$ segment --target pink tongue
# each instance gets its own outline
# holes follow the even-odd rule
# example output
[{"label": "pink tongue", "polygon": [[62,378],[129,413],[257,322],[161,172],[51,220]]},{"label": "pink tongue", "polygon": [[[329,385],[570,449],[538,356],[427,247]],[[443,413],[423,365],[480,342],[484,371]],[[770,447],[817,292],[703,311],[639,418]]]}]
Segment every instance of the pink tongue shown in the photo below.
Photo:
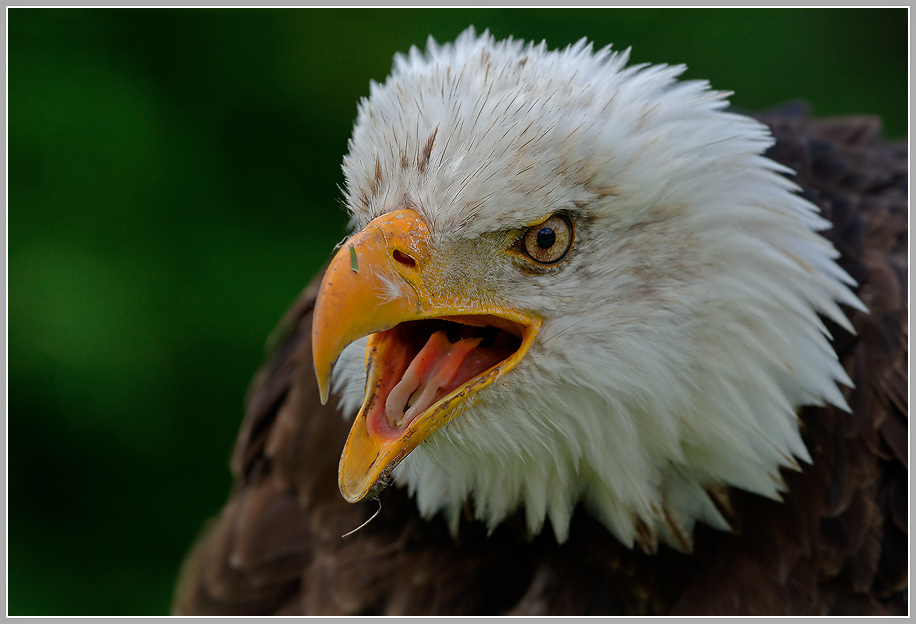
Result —
[{"label": "pink tongue", "polygon": [[[431,335],[424,346],[411,362],[402,378],[390,392],[385,404],[386,415],[389,423],[393,428],[399,429],[405,426],[434,403],[441,388],[446,387],[451,383],[465,358],[480,342],[482,338],[466,338],[452,344],[443,330],[439,330]],[[409,400],[411,405],[407,406]]]}]

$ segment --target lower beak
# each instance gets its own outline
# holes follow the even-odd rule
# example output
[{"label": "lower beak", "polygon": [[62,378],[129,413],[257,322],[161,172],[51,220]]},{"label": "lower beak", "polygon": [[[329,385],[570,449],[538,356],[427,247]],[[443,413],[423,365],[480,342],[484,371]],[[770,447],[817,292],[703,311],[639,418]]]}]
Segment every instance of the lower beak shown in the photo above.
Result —
[{"label": "lower beak", "polygon": [[327,399],[333,365],[346,345],[370,333],[366,356],[368,376],[365,399],[352,427],[340,460],[339,485],[344,498],[352,503],[379,492],[393,468],[430,435],[468,407],[468,398],[511,370],[527,353],[540,328],[541,318],[528,312],[496,305],[472,294],[481,290],[467,284],[459,294],[428,287],[430,268],[436,268],[427,226],[414,210],[401,210],[378,217],[345,243],[330,264],[321,284],[313,317],[313,356],[322,402]]}]

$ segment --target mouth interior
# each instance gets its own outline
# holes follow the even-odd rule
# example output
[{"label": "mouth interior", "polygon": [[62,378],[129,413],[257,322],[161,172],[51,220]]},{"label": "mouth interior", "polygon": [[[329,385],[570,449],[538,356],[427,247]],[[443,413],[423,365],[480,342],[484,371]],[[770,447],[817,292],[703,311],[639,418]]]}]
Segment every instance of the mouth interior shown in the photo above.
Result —
[{"label": "mouth interior", "polygon": [[518,324],[498,317],[486,316],[458,316],[401,323],[390,330],[373,334],[374,349],[370,350],[370,369],[376,366],[378,375],[377,392],[367,413],[367,426],[377,434],[388,437],[401,435],[411,422],[437,402],[465,384],[512,356],[522,345],[523,328]]}]

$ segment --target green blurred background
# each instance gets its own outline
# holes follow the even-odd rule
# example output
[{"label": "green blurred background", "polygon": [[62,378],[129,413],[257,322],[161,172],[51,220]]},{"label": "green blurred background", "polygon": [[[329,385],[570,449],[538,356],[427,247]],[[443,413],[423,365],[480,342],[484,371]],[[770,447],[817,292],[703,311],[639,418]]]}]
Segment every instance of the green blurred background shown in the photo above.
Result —
[{"label": "green blurred background", "polygon": [[276,321],[345,233],[345,217],[339,203],[340,165],[359,98],[367,94],[369,80],[384,81],[393,55],[433,35],[441,41],[453,38],[468,25],[561,47],[585,35],[600,45],[633,46],[633,61],[687,63],[689,76],[735,92],[733,104],[753,111],[803,96],[818,115],[881,114],[889,138],[905,138],[907,131],[907,11],[895,10],[364,10],[51,10],[8,10],[9,158],[8,613],[13,614],[162,614],[167,612],[178,565],[204,521],[218,511],[229,489],[228,457],[242,414],[246,385],[264,356],[264,341]]}]

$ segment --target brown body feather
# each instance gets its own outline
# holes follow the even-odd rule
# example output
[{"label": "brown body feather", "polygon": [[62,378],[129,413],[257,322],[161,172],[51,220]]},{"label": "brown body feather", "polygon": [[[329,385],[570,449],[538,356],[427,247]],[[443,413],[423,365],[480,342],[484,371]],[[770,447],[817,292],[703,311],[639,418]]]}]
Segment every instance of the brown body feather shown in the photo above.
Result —
[{"label": "brown body feather", "polygon": [[376,503],[347,504],[337,490],[337,461],[349,428],[332,402],[321,407],[311,360],[310,323],[318,279],[307,288],[285,321],[288,334],[255,379],[232,461],[235,483],[227,505],[191,553],[181,575],[174,610],[183,614],[514,614],[518,615],[631,614],[906,614],[907,558],[907,147],[882,144],[878,122],[868,117],[814,122],[792,107],[762,117],[779,141],[768,155],[796,170],[796,180],[834,227],[825,233],[843,254],[840,263],[861,284],[857,292],[871,314],[848,310],[858,336],[831,325],[836,351],[857,388],[844,390],[853,414],[831,407],[802,409],[803,434],[814,463],[783,475],[789,490],[782,503],[734,490],[717,496],[735,531],[731,534],[698,525],[693,554],[681,554],[663,546],[655,556],[625,548],[583,510],[576,511],[567,542],[559,546],[549,531],[529,539],[521,517],[503,524],[491,535],[475,520],[463,520],[457,539],[451,537],[442,519],[423,520],[403,488],[386,489],[379,516],[358,532],[342,538],[376,511]]}]

